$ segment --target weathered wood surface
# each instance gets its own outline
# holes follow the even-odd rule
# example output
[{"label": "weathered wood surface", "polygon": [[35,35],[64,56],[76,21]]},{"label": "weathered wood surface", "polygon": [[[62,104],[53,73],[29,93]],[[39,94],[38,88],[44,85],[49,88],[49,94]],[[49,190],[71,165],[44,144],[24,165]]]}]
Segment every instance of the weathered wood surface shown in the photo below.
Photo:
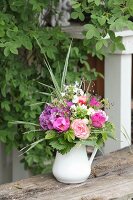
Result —
[{"label": "weathered wood surface", "polygon": [[110,154],[110,155],[98,157],[95,160],[92,167],[92,173],[90,178],[85,183],[69,185],[60,183],[55,180],[52,175],[38,176],[33,177],[29,179],[25,179],[20,181],[8,184],[2,185],[0,187],[0,200],[36,200],[34,199],[41,200],[98,200],[119,199],[128,200],[133,198],[133,154],[129,151],[129,147],[124,149]]}]

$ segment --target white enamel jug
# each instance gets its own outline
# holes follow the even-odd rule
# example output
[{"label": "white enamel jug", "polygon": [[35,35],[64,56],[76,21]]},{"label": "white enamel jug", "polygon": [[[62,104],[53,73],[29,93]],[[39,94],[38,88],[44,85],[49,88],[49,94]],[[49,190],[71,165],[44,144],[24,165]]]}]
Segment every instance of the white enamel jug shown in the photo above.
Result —
[{"label": "white enamel jug", "polygon": [[96,154],[97,150],[97,148],[95,148],[89,160],[87,155],[86,148],[86,147],[82,145],[83,146],[76,146],[71,149],[71,151],[63,155],[58,152],[57,151],[56,156],[53,167],[53,174],[58,181],[61,182],[70,184],[77,183],[81,183],[87,180],[91,172],[91,165],[94,158]]}]

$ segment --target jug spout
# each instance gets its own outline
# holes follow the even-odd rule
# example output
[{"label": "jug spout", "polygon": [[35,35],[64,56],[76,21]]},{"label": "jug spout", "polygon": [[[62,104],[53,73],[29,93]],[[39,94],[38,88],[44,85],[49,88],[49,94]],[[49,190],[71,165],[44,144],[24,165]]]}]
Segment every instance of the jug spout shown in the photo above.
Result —
[{"label": "jug spout", "polygon": [[92,163],[96,154],[98,149],[95,147],[91,156],[89,160],[89,161],[90,167]]}]

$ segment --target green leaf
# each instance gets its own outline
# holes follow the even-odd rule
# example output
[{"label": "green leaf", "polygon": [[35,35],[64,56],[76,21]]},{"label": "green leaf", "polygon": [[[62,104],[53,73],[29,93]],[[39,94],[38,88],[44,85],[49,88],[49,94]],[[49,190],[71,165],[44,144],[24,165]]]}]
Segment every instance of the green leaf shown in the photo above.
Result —
[{"label": "green leaf", "polygon": [[3,101],[1,104],[1,108],[2,108],[9,112],[10,110],[10,102],[8,101]]},{"label": "green leaf", "polygon": [[86,24],[84,27],[85,30],[87,31],[86,36],[87,39],[90,39],[94,37],[99,38],[100,36],[100,34],[98,30],[97,31],[97,27],[96,29],[95,26],[91,24]]},{"label": "green leaf", "polygon": [[108,47],[108,39],[103,39],[102,41],[104,46],[107,47]]},{"label": "green leaf", "polygon": [[98,19],[99,24],[102,26],[104,25],[106,21],[106,17],[104,16],[100,17]]},{"label": "green leaf", "polygon": [[71,18],[76,19],[79,17],[79,13],[77,12],[72,12],[71,14]]},{"label": "green leaf", "polygon": [[37,144],[36,147],[37,148],[40,150],[43,150],[43,146],[41,144]]},{"label": "green leaf", "polygon": [[79,14],[79,19],[82,21],[86,20],[85,19],[85,17],[83,13],[81,11]]},{"label": "green leaf", "polygon": [[33,156],[31,154],[29,157],[28,155],[27,161],[29,166],[32,166],[33,162]]},{"label": "green leaf", "polygon": [[103,42],[104,41],[100,40],[96,43],[96,50],[99,51],[103,46]]},{"label": "green leaf", "polygon": [[71,141],[75,140],[75,138],[74,131],[72,129],[68,130],[65,134],[64,132],[64,138],[70,142],[73,142]]},{"label": "green leaf", "polygon": [[95,35],[94,30],[89,30],[86,34],[86,38],[88,39],[92,39],[94,36]]},{"label": "green leaf", "polygon": [[77,2],[74,4],[72,4],[72,8],[74,8],[75,9],[80,7],[81,5],[82,4]]},{"label": "green leaf", "polygon": [[57,135],[56,131],[52,130],[50,130],[44,133],[46,134],[45,138],[46,140],[53,139],[57,136]]},{"label": "green leaf", "polygon": [[102,0],[95,0],[95,3],[98,7],[100,5],[101,1]]},{"label": "green leaf", "polygon": [[29,50],[32,50],[32,44],[31,40],[28,36],[24,36],[20,38],[20,40],[25,48]]},{"label": "green leaf", "polygon": [[63,150],[65,148],[64,144],[60,144],[58,140],[54,140],[56,141],[52,141],[48,144],[50,144],[50,147],[51,145],[53,149],[59,150]]},{"label": "green leaf", "polygon": [[10,47],[10,50],[12,53],[17,55],[18,53],[18,51],[16,47],[15,46],[11,46],[13,47]]},{"label": "green leaf", "polygon": [[120,43],[117,43],[116,45],[119,50],[125,50],[125,48],[124,43],[123,45],[120,41]]},{"label": "green leaf", "polygon": [[0,36],[1,38],[4,37],[5,33],[4,29],[1,29],[0,27]]},{"label": "green leaf", "polygon": [[88,3],[94,2],[96,0],[87,0]]},{"label": "green leaf", "polygon": [[79,140],[81,141],[77,142],[77,146],[79,144],[80,145],[81,144],[91,146],[96,146],[96,141],[86,140]]},{"label": "green leaf", "polygon": [[111,39],[112,40],[114,41],[115,39],[115,33],[114,32],[110,30],[109,32],[108,32]]},{"label": "green leaf", "polygon": [[4,54],[6,57],[9,56],[10,52],[10,48],[8,47],[7,46],[4,50]]},{"label": "green leaf", "polygon": [[26,137],[30,143],[32,141],[35,135],[34,132],[31,132],[27,134]]},{"label": "green leaf", "polygon": [[104,142],[108,139],[108,135],[107,132],[102,132],[102,137]]}]

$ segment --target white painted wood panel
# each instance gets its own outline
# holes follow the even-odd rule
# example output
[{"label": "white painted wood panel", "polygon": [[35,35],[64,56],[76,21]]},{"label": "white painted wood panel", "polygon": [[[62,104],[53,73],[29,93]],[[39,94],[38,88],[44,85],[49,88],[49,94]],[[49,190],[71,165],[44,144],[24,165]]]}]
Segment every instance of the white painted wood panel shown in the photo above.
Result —
[{"label": "white painted wood panel", "polygon": [[[108,113],[110,117],[110,120],[113,121],[116,127],[116,136],[118,140],[116,141],[111,140],[107,141],[104,149],[106,153],[122,148],[131,144],[131,74],[132,62],[132,58],[131,54],[120,54],[114,55],[116,54],[112,55],[108,55],[105,59],[105,98],[108,98],[109,100],[113,105],[109,111],[108,109]],[[126,133],[128,137],[128,140],[121,131],[123,128],[123,126],[126,131]]]}]

